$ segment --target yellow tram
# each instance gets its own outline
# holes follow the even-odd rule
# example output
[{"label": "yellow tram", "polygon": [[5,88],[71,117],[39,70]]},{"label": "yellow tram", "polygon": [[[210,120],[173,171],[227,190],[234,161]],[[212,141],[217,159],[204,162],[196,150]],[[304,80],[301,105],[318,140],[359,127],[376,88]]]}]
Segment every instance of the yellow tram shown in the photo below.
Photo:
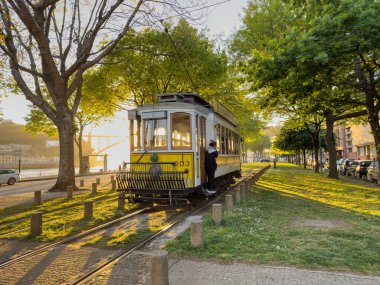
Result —
[{"label": "yellow tram", "polygon": [[130,122],[130,140],[131,150],[130,163],[125,163],[123,171],[117,174],[118,190],[127,194],[127,198],[131,201],[151,200],[155,201],[166,200],[171,202],[175,200],[185,200],[191,195],[201,189],[206,182],[206,176],[204,164],[205,152],[210,140],[216,140],[219,154],[217,161],[218,167],[215,175],[217,183],[229,181],[234,177],[240,176],[240,135],[238,130],[236,117],[223,106],[217,102],[212,105],[195,93],[158,94],[158,103],[140,106],[128,112],[128,118]]}]

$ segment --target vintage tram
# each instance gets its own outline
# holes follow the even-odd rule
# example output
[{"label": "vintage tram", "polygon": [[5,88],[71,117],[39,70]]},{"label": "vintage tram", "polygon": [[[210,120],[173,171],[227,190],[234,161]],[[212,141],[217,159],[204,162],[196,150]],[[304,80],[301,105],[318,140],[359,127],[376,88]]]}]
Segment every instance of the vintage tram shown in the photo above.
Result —
[{"label": "vintage tram", "polygon": [[171,201],[186,200],[195,193],[201,193],[201,189],[206,182],[205,161],[205,152],[210,140],[216,140],[219,154],[217,161],[218,166],[215,176],[217,182],[226,182],[240,176],[241,165],[240,160],[240,136],[237,127],[237,118],[217,101],[212,105],[195,93],[158,94],[158,102],[153,104],[139,106],[135,109],[129,111],[128,115],[130,122],[130,144],[131,150],[130,163],[125,163],[122,171],[117,174],[118,191],[125,193],[130,202],[149,201]]}]

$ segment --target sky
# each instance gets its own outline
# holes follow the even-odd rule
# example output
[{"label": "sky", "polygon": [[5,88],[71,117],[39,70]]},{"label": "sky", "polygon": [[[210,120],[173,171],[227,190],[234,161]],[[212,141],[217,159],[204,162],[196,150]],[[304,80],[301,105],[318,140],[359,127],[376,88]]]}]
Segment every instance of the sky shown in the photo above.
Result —
[{"label": "sky", "polygon": [[[247,5],[247,0],[231,0],[231,1],[218,5],[208,9],[206,18],[196,27],[199,29],[208,29],[208,36],[220,38],[221,34],[223,38],[228,37],[231,33],[239,27],[241,22],[241,14],[243,14],[243,8]],[[28,113],[30,103],[21,95],[12,95],[3,99],[2,98],[1,107],[2,107],[3,119],[11,120],[17,123],[24,124],[25,122],[24,118]],[[122,126],[120,123],[126,120],[126,113],[118,113],[114,121],[113,128],[109,128],[108,124],[92,130],[93,132],[111,135],[120,133]],[[224,0],[209,0],[210,4],[222,2]]]}]

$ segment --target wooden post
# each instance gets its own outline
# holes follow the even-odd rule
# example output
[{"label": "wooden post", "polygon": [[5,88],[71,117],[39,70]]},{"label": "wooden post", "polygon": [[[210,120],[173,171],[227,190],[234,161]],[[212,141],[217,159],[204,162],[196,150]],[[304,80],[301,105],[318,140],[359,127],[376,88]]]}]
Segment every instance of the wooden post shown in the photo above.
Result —
[{"label": "wooden post", "polygon": [[168,254],[166,251],[162,250],[155,250],[151,253],[150,266],[150,282],[151,280],[150,284],[153,285],[169,285],[169,281],[168,260]]},{"label": "wooden post", "polygon": [[100,178],[96,178],[96,182],[99,186],[100,182]]},{"label": "wooden post", "polygon": [[111,175],[111,184],[114,180],[114,175]]},{"label": "wooden post", "polygon": [[242,200],[245,198],[246,194],[246,183],[244,182],[245,183],[241,183],[240,186],[240,196]]},{"label": "wooden post", "polygon": [[203,228],[202,221],[194,221],[192,222],[191,223],[191,245],[196,248],[203,247],[204,242],[203,241]]},{"label": "wooden post", "polygon": [[72,199],[73,197],[73,186],[67,186],[67,197],[68,199]]},{"label": "wooden post", "polygon": [[42,234],[42,212],[36,212],[31,214],[31,233],[30,231],[31,237],[36,237]]},{"label": "wooden post", "polygon": [[113,180],[112,183],[112,190],[116,190],[116,180]]},{"label": "wooden post", "polygon": [[80,181],[80,187],[84,187],[84,180],[82,178]]},{"label": "wooden post", "polygon": [[233,208],[233,196],[231,195],[225,195],[225,203],[226,211],[229,212],[227,213],[232,212]]},{"label": "wooden post", "polygon": [[215,224],[219,225],[221,223],[222,219],[222,205],[220,204],[213,204],[212,207],[212,217]]},{"label": "wooden post", "polygon": [[240,189],[241,188],[238,187],[234,188],[235,199],[235,203],[237,204],[240,203],[241,198],[240,195]]},{"label": "wooden post", "polygon": [[99,184],[95,183],[92,183],[92,194],[96,194],[97,192],[97,185]]},{"label": "wooden post", "polygon": [[89,220],[93,218],[93,204],[94,202],[90,200],[89,201],[85,201],[84,204],[84,218],[85,220]]},{"label": "wooden post", "polygon": [[42,203],[42,196],[41,191],[34,191],[34,203],[37,205],[41,205]]},{"label": "wooden post", "polygon": [[120,192],[118,195],[118,210],[124,210],[125,206],[125,192]]}]

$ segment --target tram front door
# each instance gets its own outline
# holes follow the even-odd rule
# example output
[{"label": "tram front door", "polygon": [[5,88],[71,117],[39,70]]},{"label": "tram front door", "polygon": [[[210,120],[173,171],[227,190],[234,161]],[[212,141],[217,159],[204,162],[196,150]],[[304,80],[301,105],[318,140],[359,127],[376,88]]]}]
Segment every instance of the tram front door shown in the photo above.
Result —
[{"label": "tram front door", "polygon": [[202,185],[206,183],[207,182],[206,177],[205,162],[206,142],[206,120],[204,117],[200,117],[200,161],[201,183]]}]

